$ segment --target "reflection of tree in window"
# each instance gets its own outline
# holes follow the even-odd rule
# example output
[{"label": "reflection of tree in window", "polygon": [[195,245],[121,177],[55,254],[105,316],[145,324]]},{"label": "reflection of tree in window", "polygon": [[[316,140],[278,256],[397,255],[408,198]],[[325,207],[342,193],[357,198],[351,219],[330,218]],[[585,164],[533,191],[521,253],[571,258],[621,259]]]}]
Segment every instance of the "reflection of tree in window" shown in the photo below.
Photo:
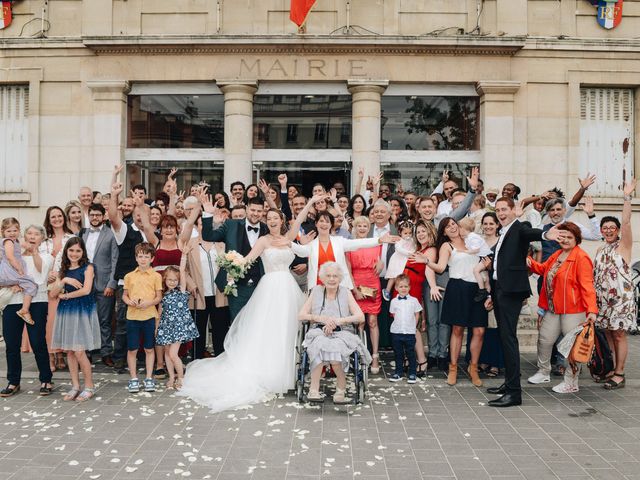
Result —
[{"label": "reflection of tree in window", "polygon": [[458,97],[406,97],[405,99],[409,105],[405,112],[411,114],[405,124],[408,133],[426,133],[434,150],[469,150],[476,149],[476,141],[477,99],[471,98],[467,99]]}]

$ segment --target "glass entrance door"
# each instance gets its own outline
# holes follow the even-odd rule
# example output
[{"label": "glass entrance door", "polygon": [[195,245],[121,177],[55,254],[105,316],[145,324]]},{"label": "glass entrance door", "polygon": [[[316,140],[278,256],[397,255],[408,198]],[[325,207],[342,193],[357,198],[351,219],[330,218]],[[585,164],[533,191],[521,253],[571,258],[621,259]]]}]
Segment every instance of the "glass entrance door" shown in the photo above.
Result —
[{"label": "glass entrance door", "polygon": [[301,189],[302,193],[308,197],[312,194],[313,184],[320,183],[328,190],[337,182],[341,182],[349,193],[349,188],[351,180],[351,164],[344,162],[270,162],[254,162],[254,181],[264,178],[268,183],[277,183],[277,178],[279,174],[286,173],[290,185],[294,185]]}]

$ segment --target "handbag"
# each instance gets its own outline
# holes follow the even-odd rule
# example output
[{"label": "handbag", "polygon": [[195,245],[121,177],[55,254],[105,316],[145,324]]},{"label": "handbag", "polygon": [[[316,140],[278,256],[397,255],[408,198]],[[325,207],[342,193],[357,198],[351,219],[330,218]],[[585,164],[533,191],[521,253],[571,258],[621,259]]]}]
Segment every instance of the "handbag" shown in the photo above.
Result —
[{"label": "handbag", "polygon": [[363,286],[362,285],[357,287],[358,290],[363,297],[368,298],[374,298],[377,296],[378,290],[379,289]]},{"label": "handbag", "polygon": [[592,322],[587,322],[582,329],[582,330],[576,337],[568,359],[574,373],[577,372],[578,364],[583,363],[588,363],[591,359],[595,345],[595,328]]},{"label": "handbag", "polygon": [[604,330],[597,328],[595,330],[595,338],[593,354],[588,364],[589,369],[591,374],[594,379],[600,378],[606,375],[614,369],[614,363],[612,353],[609,347]]}]

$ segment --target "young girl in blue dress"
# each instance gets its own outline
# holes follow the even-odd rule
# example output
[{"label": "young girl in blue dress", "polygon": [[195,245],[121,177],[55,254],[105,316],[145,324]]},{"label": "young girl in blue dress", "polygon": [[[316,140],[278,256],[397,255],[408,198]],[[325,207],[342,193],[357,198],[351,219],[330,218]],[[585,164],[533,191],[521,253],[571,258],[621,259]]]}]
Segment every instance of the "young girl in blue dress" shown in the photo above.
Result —
[{"label": "young girl in blue dress", "polygon": [[189,294],[186,290],[186,275],[185,271],[187,256],[183,254],[179,270],[174,266],[168,266],[163,273],[163,286],[164,294],[161,304],[161,311],[159,323],[157,330],[156,344],[168,346],[165,350],[165,361],[169,377],[166,387],[178,389],[182,386],[182,381],[184,373],[184,367],[178,353],[181,344],[196,339],[199,334],[189,308]]},{"label": "young girl in blue dress", "polygon": [[[93,292],[94,268],[88,261],[85,244],[81,238],[73,237],[68,240],[63,250],[58,280],[51,289],[51,295],[59,299],[53,331],[51,348],[66,351],[72,386],[71,390],[63,397],[65,401],[75,400],[82,402],[94,397],[95,389],[92,377],[92,366],[85,352],[99,349],[101,345],[101,337],[95,297]],[[79,369],[84,377],[84,390],[80,390]]]}]

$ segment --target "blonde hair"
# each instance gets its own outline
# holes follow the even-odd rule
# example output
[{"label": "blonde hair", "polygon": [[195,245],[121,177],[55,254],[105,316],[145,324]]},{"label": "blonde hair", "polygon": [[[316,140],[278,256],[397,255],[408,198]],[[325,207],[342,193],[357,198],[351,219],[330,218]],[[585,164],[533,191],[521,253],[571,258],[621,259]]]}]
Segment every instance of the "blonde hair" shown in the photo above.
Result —
[{"label": "blonde hair", "polygon": [[458,221],[458,225],[466,230],[470,232],[474,232],[476,228],[476,221],[469,217],[465,217]]},{"label": "blonde hair", "polygon": [[359,216],[354,219],[352,223],[353,227],[355,227],[360,224],[366,224],[368,228],[369,227],[371,226],[371,223],[368,217],[364,216]]},{"label": "blonde hair", "polygon": [[18,230],[20,230],[20,224],[18,220],[16,218],[12,217],[8,217],[3,219],[0,226],[0,230],[3,236],[6,230],[12,226],[17,226]]}]

